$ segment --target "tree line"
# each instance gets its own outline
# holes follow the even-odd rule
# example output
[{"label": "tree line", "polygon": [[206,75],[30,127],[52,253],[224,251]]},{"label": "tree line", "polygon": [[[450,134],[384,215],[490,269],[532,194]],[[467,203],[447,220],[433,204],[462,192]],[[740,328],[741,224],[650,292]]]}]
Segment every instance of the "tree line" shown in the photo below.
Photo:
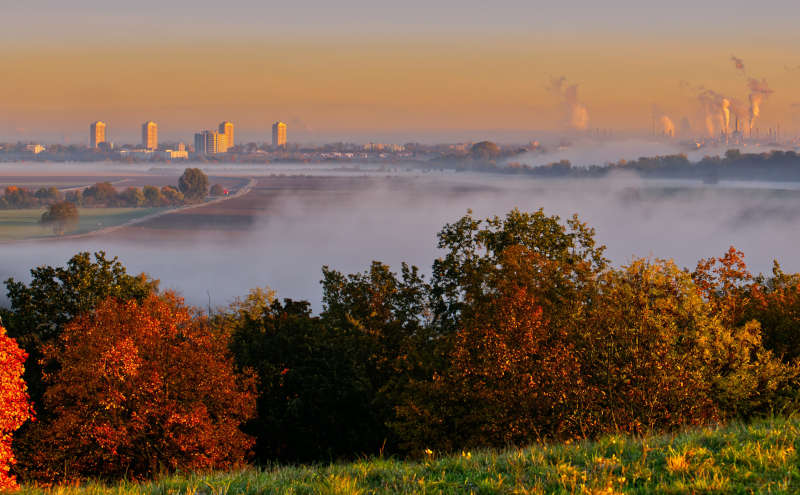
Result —
[{"label": "tree line", "polygon": [[[442,256],[433,263],[429,281],[415,267],[403,264],[398,272],[377,261],[361,273],[346,274],[322,267],[323,310],[315,316],[308,301],[280,300],[269,289],[257,289],[228,307],[206,313],[190,307],[147,275],[130,276],[120,262],[101,253],[76,255],[63,267],[36,267],[31,272],[31,283],[7,280],[9,307],[1,311],[8,333],[0,359],[6,373],[0,398],[13,396],[19,410],[6,419],[0,414],[0,431],[11,434],[32,412],[36,416],[14,433],[14,475],[46,483],[88,478],[148,477],[164,470],[222,469],[250,462],[306,462],[382,454],[417,456],[425,452],[527,444],[538,441],[591,438],[609,432],[644,433],[797,411],[800,397],[800,275],[784,273],[777,262],[771,275],[752,275],[734,248],[689,270],[667,260],[637,259],[622,267],[611,266],[592,229],[579,220],[513,210],[503,217],[479,219],[469,214],[443,228],[437,236]],[[21,351],[29,355],[19,382]],[[19,396],[29,394],[33,410]]]},{"label": "tree line", "polygon": [[177,186],[164,186],[160,188],[150,185],[140,187],[128,187],[119,191],[109,182],[98,182],[91,186],[81,189],[70,190],[65,193],[54,187],[44,187],[34,190],[16,186],[9,186],[4,189],[4,193],[0,198],[0,209],[21,209],[45,207],[66,201],[82,207],[157,207],[178,206],[204,199],[207,195],[220,196],[224,194],[224,189],[220,184],[215,184],[209,188],[208,176],[199,168],[187,168],[178,180]]}]

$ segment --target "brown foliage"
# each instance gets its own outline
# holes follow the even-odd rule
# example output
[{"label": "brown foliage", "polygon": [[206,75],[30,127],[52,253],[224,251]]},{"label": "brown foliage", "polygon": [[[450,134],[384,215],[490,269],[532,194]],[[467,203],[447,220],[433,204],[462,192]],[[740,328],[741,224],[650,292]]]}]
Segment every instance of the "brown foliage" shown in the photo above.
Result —
[{"label": "brown foliage", "polygon": [[80,316],[67,325],[57,342],[44,348],[44,359],[58,362],[58,370],[45,376],[49,385],[43,400],[51,415],[32,435],[38,439],[39,451],[31,454],[26,474],[43,481],[78,479],[90,476],[112,478],[149,476],[160,470],[192,470],[228,467],[244,461],[253,441],[239,430],[239,425],[254,414],[254,378],[235,374],[226,336],[210,330],[205,317],[196,314],[173,294],[149,297],[142,302],[107,299],[94,312]]}]

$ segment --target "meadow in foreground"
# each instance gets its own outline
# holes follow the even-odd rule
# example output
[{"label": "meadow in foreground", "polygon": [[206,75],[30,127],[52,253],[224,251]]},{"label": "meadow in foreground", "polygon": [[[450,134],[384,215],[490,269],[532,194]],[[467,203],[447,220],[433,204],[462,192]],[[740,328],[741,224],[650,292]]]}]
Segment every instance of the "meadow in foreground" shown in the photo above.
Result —
[{"label": "meadow in foreground", "polygon": [[547,444],[501,451],[473,451],[443,458],[432,453],[428,459],[416,462],[390,459],[371,459],[343,464],[274,467],[266,469],[165,476],[146,483],[122,482],[108,485],[98,482],[51,488],[23,485],[18,493],[35,495],[144,494],[226,494],[287,493],[296,494],[501,493],[796,493],[800,488],[800,470],[796,448],[800,438],[800,420],[774,418],[749,424],[735,423],[725,427],[691,430],[679,434],[638,438],[619,435],[607,436],[593,442]]}]

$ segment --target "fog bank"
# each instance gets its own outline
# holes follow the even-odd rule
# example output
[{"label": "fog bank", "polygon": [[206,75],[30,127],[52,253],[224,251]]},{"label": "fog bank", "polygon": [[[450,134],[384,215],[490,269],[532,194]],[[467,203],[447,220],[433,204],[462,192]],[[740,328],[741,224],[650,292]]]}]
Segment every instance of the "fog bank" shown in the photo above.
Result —
[{"label": "fog bank", "polygon": [[474,174],[435,176],[419,175],[398,185],[394,176],[317,200],[277,191],[271,206],[256,216],[251,230],[244,235],[207,235],[161,240],[142,238],[124,242],[99,236],[68,240],[0,244],[0,277],[28,280],[28,269],[41,264],[62,265],[76,252],[102,250],[121,259],[131,273],[146,272],[162,281],[162,287],[180,291],[190,303],[201,306],[227,304],[232,298],[246,294],[250,288],[267,285],[277,290],[279,296],[310,300],[320,310],[320,267],[326,265],[345,272],[364,271],[372,260],[382,260],[397,269],[402,260],[419,266],[426,274],[437,255],[436,234],[445,223],[454,221],[471,209],[477,217],[505,214],[513,208],[529,211],[540,209],[565,218],[575,213],[597,231],[597,240],[608,247],[607,255],[617,266],[628,262],[635,256],[673,258],[680,266],[693,267],[699,258],[720,255],[732,244],[744,251],[752,271],[769,271],[776,257],[787,271],[800,271],[796,247],[800,242],[800,192],[777,184],[722,183],[711,187],[684,181],[647,181],[626,175],[594,180],[549,180]]}]

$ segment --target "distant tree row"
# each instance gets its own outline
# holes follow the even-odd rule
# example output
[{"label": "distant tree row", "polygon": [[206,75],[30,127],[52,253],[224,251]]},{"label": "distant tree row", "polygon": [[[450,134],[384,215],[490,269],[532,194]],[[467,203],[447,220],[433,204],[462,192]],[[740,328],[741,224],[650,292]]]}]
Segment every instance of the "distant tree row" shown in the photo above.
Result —
[{"label": "distant tree row", "polygon": [[155,186],[129,187],[119,191],[109,182],[99,182],[84,189],[69,190],[66,194],[54,187],[42,188],[35,191],[16,186],[5,187],[4,195],[0,197],[0,209],[16,209],[37,208],[67,201],[81,207],[160,207],[177,206],[204,200],[209,193],[213,196],[224,196],[225,190],[217,183],[209,189],[208,177],[202,170],[188,167],[178,181],[178,187],[166,186],[159,188]]},{"label": "distant tree row", "polygon": [[[147,275],[131,276],[117,260],[82,252],[62,267],[34,267],[30,283],[6,280],[9,307],[1,312],[10,336],[29,356],[23,373],[37,418],[14,433],[14,471],[21,479],[51,482],[88,478],[148,477],[164,470],[222,469],[247,462],[322,461],[382,453],[416,456],[431,448],[440,451],[528,444],[541,440],[584,439],[609,432],[646,433],[773,414],[795,414],[800,406],[800,275],[783,273],[777,262],[770,276],[750,274],[736,249],[698,263],[693,270],[679,268],[671,261],[638,259],[623,267],[611,267],[591,228],[578,220],[514,210],[505,216],[481,220],[468,215],[444,227],[437,237],[442,256],[434,262],[429,282],[414,267],[403,264],[397,274],[378,261],[363,272],[347,275],[323,266],[323,311],[313,316],[308,301],[278,300],[273,292],[262,288],[209,315],[190,307]],[[5,374],[12,377],[10,395],[20,398],[20,355],[11,343],[0,340],[13,354]],[[0,426],[8,435],[29,415],[23,399],[18,414]]]}]

